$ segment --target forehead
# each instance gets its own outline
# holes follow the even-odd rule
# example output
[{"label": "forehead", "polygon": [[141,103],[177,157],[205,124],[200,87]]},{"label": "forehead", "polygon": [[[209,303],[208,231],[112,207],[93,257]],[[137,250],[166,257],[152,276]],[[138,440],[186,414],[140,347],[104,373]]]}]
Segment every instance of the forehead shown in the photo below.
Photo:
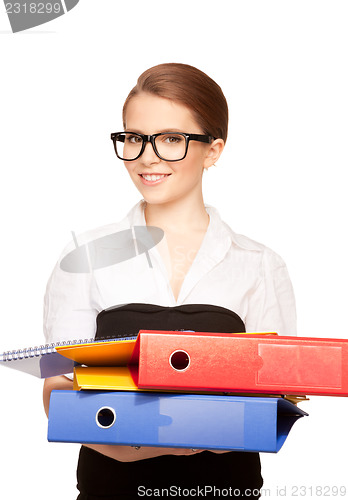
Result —
[{"label": "forehead", "polygon": [[164,130],[182,131],[190,133],[201,133],[200,128],[196,122],[190,109],[183,105],[174,101],[156,96],[146,93],[141,93],[130,100],[127,106],[125,119],[126,121],[126,129],[150,134],[160,132]]}]

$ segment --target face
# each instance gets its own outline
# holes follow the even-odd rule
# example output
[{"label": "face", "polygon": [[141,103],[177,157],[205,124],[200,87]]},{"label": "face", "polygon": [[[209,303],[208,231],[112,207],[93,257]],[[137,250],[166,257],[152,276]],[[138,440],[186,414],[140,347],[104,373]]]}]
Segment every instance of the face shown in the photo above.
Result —
[{"label": "face", "polygon": [[[204,168],[209,168],[216,160],[216,145],[206,144],[190,140],[187,155],[183,160],[175,162],[167,162],[159,158],[155,153],[151,144],[147,142],[144,152],[137,160],[124,162],[130,176],[135,185],[147,203],[157,204],[173,202],[184,199],[194,199],[202,196],[202,174]],[[173,101],[155,96],[148,93],[142,93],[132,98],[127,105],[125,130],[150,135],[167,131],[204,134],[194,119],[191,111],[186,107]],[[149,175],[162,176],[157,180],[152,180]],[[222,139],[213,143],[218,142],[223,143]]]}]

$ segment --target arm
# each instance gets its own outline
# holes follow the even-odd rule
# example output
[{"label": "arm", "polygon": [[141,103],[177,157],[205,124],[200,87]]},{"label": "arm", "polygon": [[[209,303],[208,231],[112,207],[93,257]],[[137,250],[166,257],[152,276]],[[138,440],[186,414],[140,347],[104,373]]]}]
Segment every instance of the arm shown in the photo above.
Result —
[{"label": "arm", "polygon": [[281,257],[270,249],[265,248],[262,256],[262,260],[260,268],[260,280],[256,289],[250,294],[247,315],[245,319],[246,332],[276,332],[280,335],[287,335],[296,336],[296,308],[294,294],[292,284],[285,264]]},{"label": "arm", "polygon": [[[84,445],[104,455],[122,462],[129,462],[166,455],[192,455],[198,453],[204,450],[191,451],[191,449],[173,448],[149,447],[142,447],[138,450],[130,446],[107,445],[85,444]],[[64,376],[59,376],[45,379],[43,391],[43,401],[46,414],[48,417],[50,395],[52,390],[73,390],[73,382]]]}]

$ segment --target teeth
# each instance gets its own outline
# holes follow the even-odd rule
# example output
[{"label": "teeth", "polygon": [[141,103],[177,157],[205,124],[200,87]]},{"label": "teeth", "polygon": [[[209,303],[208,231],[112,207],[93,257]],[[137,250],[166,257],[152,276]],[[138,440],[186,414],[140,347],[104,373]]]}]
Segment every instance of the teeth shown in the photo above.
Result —
[{"label": "teeth", "polygon": [[160,179],[166,176],[168,174],[164,174],[160,175],[142,175],[143,178],[148,181],[155,181]]}]

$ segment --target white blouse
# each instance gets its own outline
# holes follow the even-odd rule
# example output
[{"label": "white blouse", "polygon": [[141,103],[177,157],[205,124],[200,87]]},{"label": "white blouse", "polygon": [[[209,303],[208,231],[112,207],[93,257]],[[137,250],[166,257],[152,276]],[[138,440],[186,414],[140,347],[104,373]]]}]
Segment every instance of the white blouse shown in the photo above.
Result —
[{"label": "white blouse", "polygon": [[64,270],[60,267],[61,260],[76,248],[76,243],[80,246],[104,236],[130,229],[134,232],[134,226],[146,226],[144,212],[145,202],[141,199],[121,222],[101,227],[78,236],[77,241],[70,243],[64,250],[49,279],[44,300],[44,331],[47,343],[69,340],[93,338],[96,330],[96,316],[102,310],[113,306],[132,302],[157,304],[163,306],[174,306],[184,304],[210,304],[225,307],[237,313],[245,323],[247,332],[276,332],[280,335],[296,335],[296,314],[293,290],[285,264],[280,256],[265,246],[246,237],[235,233],[221,219],[215,208],[205,205],[210,221],[202,243],[183,282],[177,301],[174,297],[170,284],[170,264],[168,248],[165,237],[146,253],[142,253],[121,262],[101,268],[78,273]]}]

